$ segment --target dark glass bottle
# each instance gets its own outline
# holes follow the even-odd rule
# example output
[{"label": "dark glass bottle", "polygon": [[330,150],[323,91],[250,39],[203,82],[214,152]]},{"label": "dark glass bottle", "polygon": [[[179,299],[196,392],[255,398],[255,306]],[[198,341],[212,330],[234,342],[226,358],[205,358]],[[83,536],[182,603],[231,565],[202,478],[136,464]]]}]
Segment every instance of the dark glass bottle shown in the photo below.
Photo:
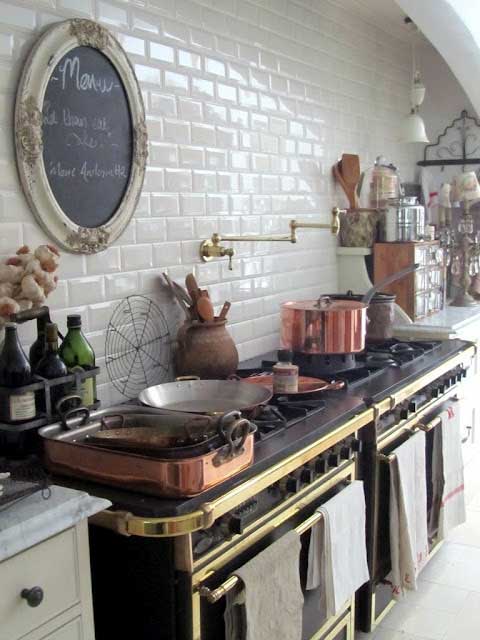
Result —
[{"label": "dark glass bottle", "polygon": [[[14,390],[33,382],[30,364],[18,338],[16,323],[7,323],[5,327],[5,338],[2,350],[0,354],[0,385]],[[27,421],[36,417],[35,391],[25,391],[6,395],[0,395],[0,416],[6,421],[15,423]]]},{"label": "dark glass bottle", "polygon": [[45,313],[45,314],[37,318],[37,337],[31,346],[29,352],[29,358],[32,371],[35,371],[38,364],[46,352],[46,325],[51,322],[49,313]]},{"label": "dark glass bottle", "polygon": [[[68,332],[64,339],[60,348],[60,357],[67,366],[70,373],[80,372],[91,369],[95,367],[95,356],[94,351],[81,330],[81,315],[69,315],[67,318],[67,324]],[[83,380],[81,393],[82,397],[82,404],[87,407],[93,405],[96,399],[96,387],[95,378],[91,377]]]},{"label": "dark glass bottle", "polygon": [[[46,350],[45,354],[38,364],[35,373],[39,376],[51,380],[67,375],[68,371],[67,367],[60,357],[58,350],[58,332],[57,325],[49,322],[46,326]],[[50,394],[52,410],[53,412],[57,403],[68,391],[65,385],[60,384],[50,387]],[[39,402],[41,410],[45,410],[45,398],[41,397],[43,401]]]}]

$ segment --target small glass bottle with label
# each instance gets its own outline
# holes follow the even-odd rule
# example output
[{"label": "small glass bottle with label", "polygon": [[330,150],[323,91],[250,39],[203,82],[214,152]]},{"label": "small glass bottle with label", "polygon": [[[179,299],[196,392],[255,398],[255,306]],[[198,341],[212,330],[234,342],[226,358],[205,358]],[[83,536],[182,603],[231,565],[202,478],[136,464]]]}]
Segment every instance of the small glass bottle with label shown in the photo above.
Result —
[{"label": "small glass bottle with label", "polygon": [[5,338],[2,350],[0,354],[0,386],[13,390],[11,394],[0,395],[0,419],[13,423],[19,423],[34,419],[36,415],[35,393],[31,390],[24,390],[20,389],[34,382],[29,361],[20,343],[17,332],[17,324],[8,322],[5,326]]},{"label": "small glass bottle with label", "polygon": [[276,394],[281,394],[298,393],[298,377],[299,367],[292,363],[292,352],[289,350],[278,350],[278,357],[279,361],[273,366],[273,392]]}]

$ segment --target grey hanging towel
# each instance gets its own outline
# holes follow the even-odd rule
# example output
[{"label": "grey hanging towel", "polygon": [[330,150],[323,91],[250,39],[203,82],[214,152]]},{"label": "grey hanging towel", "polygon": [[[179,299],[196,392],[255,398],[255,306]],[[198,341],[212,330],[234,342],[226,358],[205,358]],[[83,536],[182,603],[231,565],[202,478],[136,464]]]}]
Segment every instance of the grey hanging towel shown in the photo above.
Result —
[{"label": "grey hanging towel", "polygon": [[234,573],[242,580],[243,587],[228,593],[225,615],[226,640],[302,640],[302,630],[303,596],[300,583],[299,566],[299,557],[301,546],[299,534],[292,530],[273,543]]}]

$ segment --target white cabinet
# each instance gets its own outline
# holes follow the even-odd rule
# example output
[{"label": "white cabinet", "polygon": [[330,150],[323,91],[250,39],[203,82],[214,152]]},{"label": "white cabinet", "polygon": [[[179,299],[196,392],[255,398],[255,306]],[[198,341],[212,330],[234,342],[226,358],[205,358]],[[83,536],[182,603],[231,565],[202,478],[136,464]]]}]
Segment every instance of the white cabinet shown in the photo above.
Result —
[{"label": "white cabinet", "polygon": [[0,640],[95,640],[91,588],[89,548],[88,543],[88,518],[111,505],[109,501],[93,497],[86,493],[53,485],[46,500],[40,491],[1,511],[0,518]]},{"label": "white cabinet", "polygon": [[75,525],[0,563],[0,640],[44,640],[94,640],[87,521],[83,520]]}]

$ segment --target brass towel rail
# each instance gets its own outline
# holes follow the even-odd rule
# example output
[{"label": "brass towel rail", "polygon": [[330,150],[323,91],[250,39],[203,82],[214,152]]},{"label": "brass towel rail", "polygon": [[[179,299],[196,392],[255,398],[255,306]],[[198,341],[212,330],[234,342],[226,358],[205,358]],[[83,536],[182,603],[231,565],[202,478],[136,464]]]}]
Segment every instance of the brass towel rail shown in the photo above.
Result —
[{"label": "brass towel rail", "polygon": [[[204,586],[199,587],[199,592],[200,596],[205,597],[209,603],[213,604],[217,602],[226,595],[226,593],[230,591],[238,585],[241,580],[239,577],[233,574],[226,579],[220,586],[212,590]],[[323,517],[323,513],[317,511],[294,529],[300,536],[320,521]]]},{"label": "brass towel rail", "polygon": [[[440,416],[437,416],[429,422],[425,424],[421,423],[417,423],[415,426],[410,429],[411,433],[413,434],[419,430],[428,433],[441,424],[442,420]],[[387,455],[379,453],[377,457],[379,461],[384,462],[390,464],[396,459],[396,455],[392,453],[392,454]]]}]

